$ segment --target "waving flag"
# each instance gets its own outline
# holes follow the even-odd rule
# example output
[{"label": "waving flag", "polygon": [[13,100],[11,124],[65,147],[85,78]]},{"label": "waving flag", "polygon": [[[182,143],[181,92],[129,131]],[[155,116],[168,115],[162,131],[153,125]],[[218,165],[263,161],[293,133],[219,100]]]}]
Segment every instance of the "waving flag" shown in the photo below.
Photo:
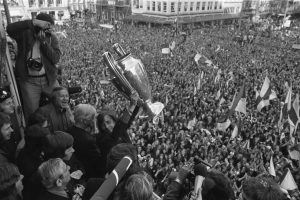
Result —
[{"label": "waving flag", "polygon": [[269,174],[275,177],[276,177],[276,174],[274,165],[273,160],[273,155],[270,160]]},{"label": "waving flag", "polygon": [[256,92],[256,96],[257,108],[259,112],[263,109],[262,108],[270,105],[270,100],[276,99],[277,97],[275,91],[271,90],[270,83],[270,81],[268,77],[266,77],[264,81],[263,85],[259,94],[258,96]]},{"label": "waving flag", "polygon": [[235,111],[244,113],[245,115],[246,113],[246,105],[245,88],[245,83],[243,83],[243,84],[240,88],[239,93],[235,96],[233,101],[229,112],[228,117],[230,117]]},{"label": "waving flag", "polygon": [[282,181],[280,185],[281,187],[287,190],[293,190],[298,189],[298,187],[289,169],[288,169],[285,175],[283,180]]},{"label": "waving flag", "polygon": [[292,106],[290,106],[290,110],[288,112],[288,121],[293,130],[297,127],[299,120],[299,95],[297,94]]},{"label": "waving flag", "polygon": [[235,111],[240,112],[246,115],[246,98],[244,84],[243,85],[241,89],[242,91],[242,95],[238,102],[237,107],[236,105]]}]

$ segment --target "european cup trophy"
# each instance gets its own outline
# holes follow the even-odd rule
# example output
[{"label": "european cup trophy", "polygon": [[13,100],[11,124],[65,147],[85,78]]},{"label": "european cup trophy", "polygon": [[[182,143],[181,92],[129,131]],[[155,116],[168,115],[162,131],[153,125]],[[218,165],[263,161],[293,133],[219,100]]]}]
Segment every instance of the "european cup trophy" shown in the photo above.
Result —
[{"label": "european cup trophy", "polygon": [[158,102],[152,103],[151,87],[149,81],[148,77],[143,64],[142,64],[141,60],[133,58],[131,54],[125,52],[121,46],[118,43],[113,45],[114,51],[118,54],[119,58],[116,60],[113,58],[110,52],[105,52],[103,55],[104,61],[109,70],[112,77],[111,81],[121,94],[122,94],[128,99],[135,90],[138,93],[141,99],[145,102],[143,108],[145,113],[151,118],[158,115],[164,107],[163,103]]}]

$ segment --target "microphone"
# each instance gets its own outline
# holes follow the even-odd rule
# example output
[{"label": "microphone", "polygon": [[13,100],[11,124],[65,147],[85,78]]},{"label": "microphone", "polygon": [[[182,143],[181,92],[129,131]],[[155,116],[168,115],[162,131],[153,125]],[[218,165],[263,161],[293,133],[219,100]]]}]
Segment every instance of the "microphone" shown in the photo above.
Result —
[{"label": "microphone", "polygon": [[127,156],[126,156],[122,158],[122,159],[108,177],[103,183],[90,200],[107,200],[122,178],[133,162],[131,158]]},{"label": "microphone", "polygon": [[[195,181],[194,192],[195,196],[196,194],[197,200],[199,199],[203,199],[198,197],[201,197],[201,190],[202,184],[205,179],[205,178],[207,175],[207,169],[204,165],[200,163],[201,164],[197,164],[194,169],[195,177],[196,175]],[[197,193],[200,191],[200,194]]]}]

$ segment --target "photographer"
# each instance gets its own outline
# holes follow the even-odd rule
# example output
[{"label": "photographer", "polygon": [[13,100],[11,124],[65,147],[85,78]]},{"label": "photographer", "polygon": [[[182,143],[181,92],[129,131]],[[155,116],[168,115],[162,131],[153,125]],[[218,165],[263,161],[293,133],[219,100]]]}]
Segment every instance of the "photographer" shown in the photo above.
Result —
[{"label": "photographer", "polygon": [[61,54],[59,47],[58,40],[54,33],[51,30],[51,26],[54,25],[54,21],[50,15],[41,12],[35,19],[22,21],[13,23],[7,26],[7,32],[9,36],[16,40],[18,47],[18,53],[16,63],[16,75],[20,86],[24,109],[25,117],[27,119],[29,115],[35,111],[39,107],[39,103],[42,92],[46,92],[51,93],[54,86],[58,86],[57,77],[57,69],[55,65],[59,62]]}]

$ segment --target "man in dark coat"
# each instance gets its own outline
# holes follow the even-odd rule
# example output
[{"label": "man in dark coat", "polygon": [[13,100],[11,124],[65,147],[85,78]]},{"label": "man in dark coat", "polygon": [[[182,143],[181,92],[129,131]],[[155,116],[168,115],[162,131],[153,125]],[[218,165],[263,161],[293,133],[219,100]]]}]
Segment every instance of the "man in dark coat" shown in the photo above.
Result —
[{"label": "man in dark coat", "polygon": [[54,22],[51,16],[41,12],[35,19],[16,22],[8,25],[7,28],[7,32],[9,36],[16,40],[18,47],[18,53],[15,67],[16,69],[16,76],[18,79],[21,91],[23,102],[25,116],[26,118],[38,108],[42,91],[51,93],[53,87],[58,85],[57,78],[57,69],[55,65],[59,62],[61,54],[59,47],[58,40],[54,33],[50,29]]},{"label": "man in dark coat", "polygon": [[83,165],[85,169],[87,178],[103,176],[105,167],[102,162],[103,160],[99,149],[96,143],[96,140],[93,134],[95,130],[96,109],[92,106],[88,104],[80,104],[75,107],[74,114],[74,118],[75,122],[74,126],[67,130],[66,132],[71,134],[74,138],[74,142],[73,146],[75,150],[75,154],[78,159]]}]

